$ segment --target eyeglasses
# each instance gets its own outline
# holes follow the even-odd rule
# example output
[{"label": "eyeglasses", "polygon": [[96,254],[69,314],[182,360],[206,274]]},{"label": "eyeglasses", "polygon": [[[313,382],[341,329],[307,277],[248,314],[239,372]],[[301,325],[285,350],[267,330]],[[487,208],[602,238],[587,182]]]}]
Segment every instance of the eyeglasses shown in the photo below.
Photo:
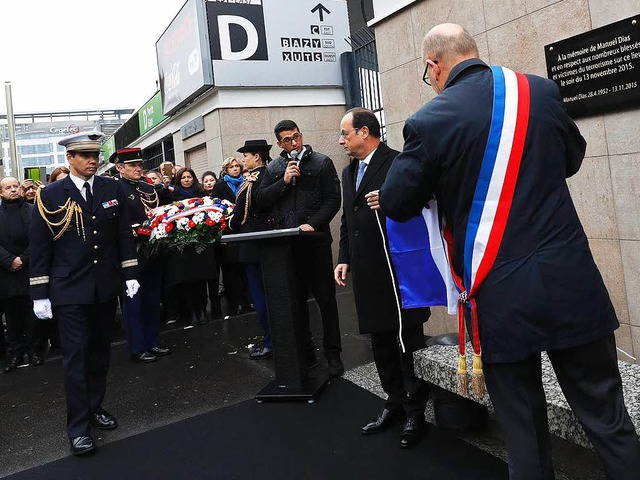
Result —
[{"label": "eyeglasses", "polygon": [[280,143],[286,144],[290,144],[293,141],[297,141],[302,138],[302,134],[298,132],[289,137],[285,137],[281,139],[280,138]]},{"label": "eyeglasses", "polygon": [[354,128],[350,130],[346,131],[341,131],[339,135],[341,137],[339,138],[344,138],[348,137],[352,130],[356,132],[362,128],[363,127],[357,127],[359,128]]},{"label": "eyeglasses", "polygon": [[428,70],[431,63],[435,64],[436,66],[439,62],[437,60],[433,60],[427,59],[426,62],[427,62],[422,78],[423,81],[426,85],[431,86],[431,83],[428,77]]}]

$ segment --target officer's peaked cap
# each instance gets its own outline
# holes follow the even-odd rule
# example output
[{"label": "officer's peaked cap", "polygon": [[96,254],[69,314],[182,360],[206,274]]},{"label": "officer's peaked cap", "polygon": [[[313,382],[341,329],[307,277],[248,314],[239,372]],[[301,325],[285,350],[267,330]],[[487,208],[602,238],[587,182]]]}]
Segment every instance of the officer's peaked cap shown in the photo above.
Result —
[{"label": "officer's peaked cap", "polygon": [[81,132],[66,137],[60,140],[58,144],[65,147],[67,151],[85,151],[100,152],[102,144],[105,140],[105,136],[102,132],[96,131],[87,131]]},{"label": "officer's peaked cap", "polygon": [[127,148],[118,150],[111,155],[109,159],[110,162],[116,164],[122,164],[135,162],[139,162],[143,161],[142,156],[142,150],[139,148]]}]

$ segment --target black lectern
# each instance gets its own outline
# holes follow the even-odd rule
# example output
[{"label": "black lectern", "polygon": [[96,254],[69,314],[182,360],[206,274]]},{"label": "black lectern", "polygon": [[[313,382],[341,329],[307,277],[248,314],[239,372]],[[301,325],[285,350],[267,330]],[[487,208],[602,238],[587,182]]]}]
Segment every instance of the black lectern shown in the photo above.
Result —
[{"label": "black lectern", "polygon": [[276,378],[257,393],[255,399],[259,402],[268,400],[273,401],[305,400],[312,404],[330,379],[320,371],[314,371],[314,375],[310,375],[305,363],[301,338],[300,315],[296,292],[297,287],[295,277],[292,250],[292,242],[302,242],[317,235],[312,232],[302,232],[297,228],[292,228],[237,234],[224,235],[222,242],[227,243],[252,241],[259,246],[262,269],[274,351],[275,368]]}]

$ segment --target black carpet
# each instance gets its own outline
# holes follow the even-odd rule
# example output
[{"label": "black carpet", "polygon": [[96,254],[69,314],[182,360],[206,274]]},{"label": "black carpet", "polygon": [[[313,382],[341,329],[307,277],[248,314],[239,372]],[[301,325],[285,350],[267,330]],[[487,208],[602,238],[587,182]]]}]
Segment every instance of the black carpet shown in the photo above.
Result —
[{"label": "black carpet", "polygon": [[376,435],[364,437],[360,433],[360,426],[370,420],[383,406],[383,400],[345,380],[339,379],[330,383],[315,403],[277,402],[258,404],[253,401],[247,401],[101,446],[95,454],[85,458],[68,457],[7,477],[11,480],[114,480],[143,479],[166,480],[233,479],[296,480],[319,479],[420,479],[439,480],[508,479],[506,463],[456,438],[454,434],[432,426],[420,445],[410,450],[402,450],[399,446],[401,427]]}]

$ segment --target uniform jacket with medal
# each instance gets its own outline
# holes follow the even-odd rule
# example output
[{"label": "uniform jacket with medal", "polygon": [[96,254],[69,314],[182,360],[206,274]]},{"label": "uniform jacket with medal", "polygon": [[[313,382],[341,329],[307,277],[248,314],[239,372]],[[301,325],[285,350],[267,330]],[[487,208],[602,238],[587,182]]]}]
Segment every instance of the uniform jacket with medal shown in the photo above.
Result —
[{"label": "uniform jacket with medal", "polygon": [[[359,161],[354,159],[342,172],[343,200],[343,212],[341,221],[338,263],[349,264],[352,276],[353,288],[360,329],[360,333],[374,333],[398,330],[399,324],[397,305],[384,249],[384,241],[379,229],[375,212],[366,205],[365,193],[379,189],[386,177],[388,171],[399,152],[390,148],[385,143],[380,143],[369,163],[357,191],[354,187]],[[403,327],[412,327],[420,325],[428,319],[430,314],[430,308],[402,309]],[[384,215],[380,215],[381,226],[386,233],[386,223]]]},{"label": "uniform jacket with medal", "polygon": [[[515,362],[541,351],[568,348],[597,340],[612,333],[619,325],[604,283],[591,254],[588,242],[569,193],[566,179],[578,172],[584,156],[586,143],[572,119],[568,117],[556,84],[542,77],[527,75],[530,91],[530,113],[523,154],[510,213],[494,265],[476,295],[483,359],[488,362]],[[454,267],[459,276],[463,273],[463,251],[469,214],[491,125],[493,101],[493,74],[489,67],[477,58],[462,62],[453,68],[442,93],[420,108],[404,125],[404,151],[397,157],[381,190],[380,201],[384,213],[395,220],[402,221],[417,215],[433,194],[452,229],[454,242]]]},{"label": "uniform jacket with medal", "polygon": [[[166,205],[172,201],[170,192],[164,188],[159,188],[150,184],[144,180],[134,181],[128,180],[118,175],[116,178],[121,185],[126,198],[125,204],[128,210],[132,226],[132,232],[136,231],[134,226],[141,226],[148,218],[146,213],[144,199],[147,203],[148,208],[154,208],[161,205]],[[139,263],[138,269],[145,269],[148,259],[139,253],[138,257]],[[140,240],[139,237],[135,240]]]},{"label": "uniform jacket with medal", "polygon": [[[131,229],[131,220],[126,204],[127,200],[120,182],[95,175],[93,183],[93,208],[89,209],[80,192],[69,176],[45,187],[40,193],[41,205],[49,211],[59,210],[69,198],[81,207],[82,222],[76,222],[76,214],[72,215],[70,226],[61,237],[54,241],[54,236],[62,229],[53,225],[53,234],[39,211],[37,204],[33,210],[30,233],[31,244],[30,253],[30,289],[33,300],[49,298],[53,306],[102,303],[121,295],[123,290],[123,281],[136,278],[137,272],[136,248]],[[60,222],[65,212],[54,215],[48,215],[49,221]]]}]

